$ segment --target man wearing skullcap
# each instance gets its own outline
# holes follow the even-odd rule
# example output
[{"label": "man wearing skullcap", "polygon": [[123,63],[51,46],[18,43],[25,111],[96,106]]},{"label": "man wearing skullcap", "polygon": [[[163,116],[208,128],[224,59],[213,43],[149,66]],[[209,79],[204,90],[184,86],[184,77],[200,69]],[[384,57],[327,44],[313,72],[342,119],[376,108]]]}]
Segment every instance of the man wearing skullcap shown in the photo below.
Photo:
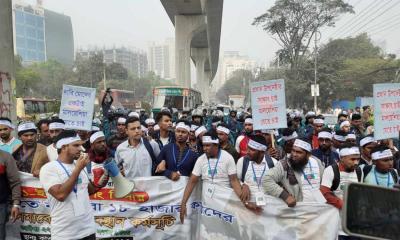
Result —
[{"label": "man wearing skullcap", "polygon": [[15,127],[14,126],[9,118],[0,117],[0,150],[2,150],[11,154],[15,148],[16,148],[23,143],[18,139],[12,136],[12,131],[13,131]]},{"label": "man wearing skullcap", "polygon": [[49,161],[47,154],[46,148],[47,147],[37,142],[37,130],[36,125],[32,122],[27,122],[19,124],[18,128],[18,135],[22,143],[12,154],[17,164],[19,171],[34,174],[32,175],[38,178],[41,167]]},{"label": "man wearing skullcap", "polygon": [[112,156],[114,156],[114,154],[118,146],[123,142],[127,140],[128,136],[127,137],[125,122],[126,124],[126,118],[122,117],[119,117],[117,120],[117,132],[109,137],[107,140],[107,144],[110,150]]}]

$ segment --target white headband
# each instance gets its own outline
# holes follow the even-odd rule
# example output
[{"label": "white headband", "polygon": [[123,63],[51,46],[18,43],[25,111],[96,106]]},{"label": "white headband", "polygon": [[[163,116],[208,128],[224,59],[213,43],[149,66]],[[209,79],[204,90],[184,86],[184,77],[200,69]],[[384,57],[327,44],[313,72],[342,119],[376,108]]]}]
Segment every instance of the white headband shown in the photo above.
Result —
[{"label": "white headband", "polygon": [[360,146],[362,147],[370,143],[375,142],[375,139],[373,137],[369,136],[367,137],[366,137],[360,140]]},{"label": "white headband", "polygon": [[194,131],[192,132],[197,131],[195,130],[199,127],[196,125],[192,124],[191,127],[191,131]]},{"label": "white headband", "polygon": [[246,124],[253,124],[253,119],[251,118],[246,118],[244,122]]},{"label": "white headband", "polygon": [[248,147],[250,147],[256,150],[261,151],[265,151],[267,150],[267,146],[266,146],[255,141],[250,139],[248,143]]},{"label": "white headband", "polygon": [[203,136],[202,139],[202,143],[205,144],[210,144],[208,143],[215,144],[219,144],[219,139],[212,139],[211,136]]},{"label": "white headband", "polygon": [[119,119],[118,117],[118,121],[117,119],[118,124],[125,124],[126,122],[126,118],[120,117]]},{"label": "white headband", "polygon": [[230,130],[227,128],[222,126],[218,126],[216,130],[219,131],[223,132],[228,135],[230,134]]},{"label": "white headband", "polygon": [[100,128],[96,126],[92,126],[92,129],[90,130],[95,131],[100,131]]},{"label": "white headband", "polygon": [[136,112],[130,112],[128,115],[128,117],[135,117],[139,118],[139,114]]},{"label": "white headband", "polygon": [[298,139],[296,139],[293,146],[295,146],[303,149],[308,152],[311,152],[311,148],[312,149],[310,144],[302,140]]},{"label": "white headband", "polygon": [[343,142],[346,141],[345,136],[338,135],[334,134],[333,137],[335,140]]},{"label": "white headband", "polygon": [[314,119],[314,122],[312,123],[317,124],[324,124],[324,120],[319,118]]},{"label": "white headband", "polygon": [[385,149],[387,150],[375,152],[371,154],[372,161],[373,160],[378,160],[382,159],[389,158],[393,157],[392,151],[389,149]]},{"label": "white headband", "polygon": [[4,125],[10,128],[14,129],[15,128],[13,124],[9,121],[5,120],[0,120],[0,125]]},{"label": "white headband", "polygon": [[49,130],[60,129],[65,129],[65,124],[63,123],[57,122],[53,122],[49,124]]},{"label": "white headband", "polygon": [[183,122],[179,122],[176,126],[176,129],[182,129],[187,131],[190,132],[190,127]]},{"label": "white headband", "polygon": [[356,135],[354,134],[347,134],[347,136],[345,138],[346,140],[351,139],[356,139]]},{"label": "white headband", "polygon": [[93,143],[94,142],[101,137],[105,137],[104,133],[102,131],[98,131],[98,132],[93,133],[90,138],[90,143]]},{"label": "white headband", "polygon": [[74,137],[63,138],[57,141],[56,146],[57,149],[61,149],[62,147],[62,146],[70,144],[77,141],[81,141],[80,137],[77,135]]},{"label": "white headband", "polygon": [[340,157],[342,157],[352,155],[360,155],[360,152],[358,147],[352,147],[350,148],[344,148],[339,151]]},{"label": "white headband", "polygon": [[145,122],[148,126],[149,124],[154,125],[155,124],[155,120],[151,118],[149,118],[145,120]]},{"label": "white headband", "polygon": [[200,126],[200,127],[196,129],[195,134],[196,137],[198,137],[201,133],[206,132],[207,132],[207,130],[204,126]]},{"label": "white headband", "polygon": [[33,122],[24,122],[26,123],[21,123],[18,127],[18,132],[20,132],[28,130],[36,130],[37,128]]},{"label": "white headband", "polygon": [[282,139],[286,140],[284,141],[289,141],[293,139],[296,139],[298,136],[297,132],[295,131],[289,136],[282,136]]},{"label": "white headband", "polygon": [[345,126],[350,126],[350,122],[346,120],[347,121],[343,121],[340,125],[340,129],[341,128]]},{"label": "white headband", "polygon": [[332,133],[324,131],[322,131],[318,133],[318,138],[328,139],[332,139]]}]

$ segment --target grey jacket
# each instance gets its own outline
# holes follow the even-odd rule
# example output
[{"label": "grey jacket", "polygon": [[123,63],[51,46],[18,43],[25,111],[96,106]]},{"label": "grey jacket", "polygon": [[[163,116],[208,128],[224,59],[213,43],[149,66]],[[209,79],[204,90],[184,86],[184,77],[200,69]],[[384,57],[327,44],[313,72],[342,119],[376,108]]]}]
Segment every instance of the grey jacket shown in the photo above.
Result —
[{"label": "grey jacket", "polygon": [[[302,172],[294,171],[294,174],[297,180],[298,184],[291,185],[287,176],[287,173],[280,160],[275,166],[275,167],[269,170],[265,178],[264,185],[263,183],[265,193],[272,196],[278,197],[284,200],[289,196],[289,194],[295,198],[297,202],[303,201],[303,194],[301,190],[302,188],[302,180],[303,176]],[[319,166],[320,179],[322,180],[322,176],[324,169],[322,162],[317,158],[310,156],[310,158],[314,158],[317,162]],[[290,164],[288,161],[288,167],[291,168]]]}]

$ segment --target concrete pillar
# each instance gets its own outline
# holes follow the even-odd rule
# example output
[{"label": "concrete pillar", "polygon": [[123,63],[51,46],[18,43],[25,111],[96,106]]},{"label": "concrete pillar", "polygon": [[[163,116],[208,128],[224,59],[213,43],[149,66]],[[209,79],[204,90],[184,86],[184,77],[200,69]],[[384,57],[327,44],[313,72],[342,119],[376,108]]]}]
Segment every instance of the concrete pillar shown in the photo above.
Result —
[{"label": "concrete pillar", "polygon": [[202,99],[204,103],[208,102],[209,79],[208,79],[204,70],[206,61],[208,60],[209,56],[209,49],[207,48],[191,48],[191,55],[195,63],[196,67],[196,74],[197,84],[202,95]]},{"label": "concrete pillar", "polygon": [[14,122],[16,119],[16,115],[14,95],[12,84],[14,76],[14,56],[13,33],[12,8],[12,0],[1,0],[0,3],[0,116],[11,118]]},{"label": "concrete pillar", "polygon": [[176,78],[175,83],[183,87],[191,87],[190,61],[190,51],[191,53],[190,45],[193,35],[200,29],[205,28],[206,23],[204,15],[175,15],[175,60]]},{"label": "concrete pillar", "polygon": [[205,88],[204,93],[204,99],[205,99],[207,100],[203,102],[209,103],[210,99],[210,85],[211,75],[212,75],[211,71],[205,71],[204,74],[204,81],[205,85],[204,83]]}]

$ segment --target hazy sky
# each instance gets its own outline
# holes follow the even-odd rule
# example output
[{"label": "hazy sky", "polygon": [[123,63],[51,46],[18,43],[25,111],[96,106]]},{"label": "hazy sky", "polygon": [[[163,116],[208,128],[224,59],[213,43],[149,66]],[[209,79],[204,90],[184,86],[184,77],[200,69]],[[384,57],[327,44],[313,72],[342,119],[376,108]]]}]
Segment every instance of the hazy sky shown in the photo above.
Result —
[{"label": "hazy sky", "polygon": [[[149,41],[163,42],[167,37],[174,37],[174,28],[159,0],[43,0],[45,8],[71,16],[73,25],[75,43],[75,47],[100,46],[132,46],[146,51]],[[260,28],[251,25],[254,18],[267,10],[275,2],[271,0],[224,0],[221,39],[221,51],[228,50],[235,50],[240,51],[242,55],[246,55],[260,63],[272,60],[279,47],[272,37]],[[388,52],[400,55],[400,14],[400,0],[349,0],[355,7],[356,14],[343,16],[334,29],[321,29],[323,43],[330,37],[343,37],[367,30],[373,34],[372,39]],[[27,0],[33,2],[35,0]]]}]

